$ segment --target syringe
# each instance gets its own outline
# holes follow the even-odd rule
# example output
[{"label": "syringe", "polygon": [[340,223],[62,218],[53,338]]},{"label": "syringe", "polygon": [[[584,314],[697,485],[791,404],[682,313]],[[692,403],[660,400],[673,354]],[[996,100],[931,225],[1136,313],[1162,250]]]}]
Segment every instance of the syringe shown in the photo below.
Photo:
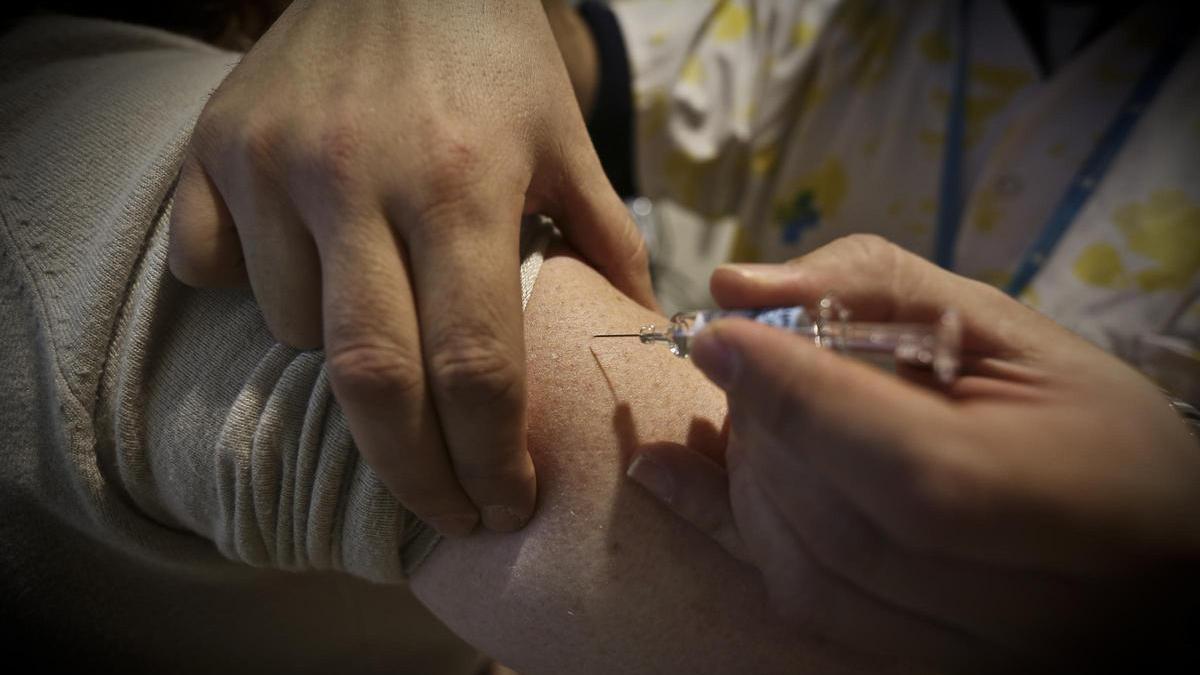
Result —
[{"label": "syringe", "polygon": [[660,342],[666,344],[675,356],[686,358],[689,354],[691,340],[707,325],[721,318],[740,317],[795,333],[811,337],[815,345],[848,353],[871,354],[891,354],[896,363],[931,369],[942,383],[952,383],[959,369],[962,335],[961,323],[956,311],[944,311],[935,324],[907,323],[853,322],[849,320],[850,312],[840,305],[832,295],[826,295],[819,303],[815,317],[802,306],[754,309],[684,311],[674,315],[661,332],[652,324],[641,327],[638,333],[593,335],[597,338],[618,337],[635,337],[645,344]]}]

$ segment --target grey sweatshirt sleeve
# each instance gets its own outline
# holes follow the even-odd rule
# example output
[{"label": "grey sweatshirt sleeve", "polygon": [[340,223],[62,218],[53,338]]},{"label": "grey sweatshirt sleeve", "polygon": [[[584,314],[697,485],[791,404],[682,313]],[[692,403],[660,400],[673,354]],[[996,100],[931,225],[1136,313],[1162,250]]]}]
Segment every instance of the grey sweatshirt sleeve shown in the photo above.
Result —
[{"label": "grey sweatshirt sleeve", "polygon": [[[222,559],[286,570],[338,570],[381,583],[400,580],[432,550],[436,534],[396,503],[354,448],[344,417],[333,399],[321,352],[298,352],[273,341],[248,290],[192,290],[172,279],[165,263],[171,192],[194,119],[237,57],[166,33],[104,22],[51,18],[28,21],[0,39],[0,269],[20,290],[0,297],[7,320],[26,324],[1,346],[6,371],[29,373],[35,382],[0,407],[2,416],[37,415],[48,421],[28,438],[10,439],[18,448],[0,473],[1,487],[71,521],[87,534],[124,550],[188,566]],[[521,282],[527,299],[541,256],[526,254]]]},{"label": "grey sweatshirt sleeve", "polygon": [[116,482],[138,511],[167,527],[192,532],[212,541],[224,557],[253,565],[295,570],[338,569],[375,581],[395,581],[406,575],[436,544],[435,533],[400,507],[358,455],[329,385],[321,351],[302,352],[274,343],[247,291],[194,290],[177,283],[166,269],[166,221],[170,209],[162,213],[131,284],[102,378],[96,425],[111,424],[102,436],[113,443],[96,446],[105,477]]}]

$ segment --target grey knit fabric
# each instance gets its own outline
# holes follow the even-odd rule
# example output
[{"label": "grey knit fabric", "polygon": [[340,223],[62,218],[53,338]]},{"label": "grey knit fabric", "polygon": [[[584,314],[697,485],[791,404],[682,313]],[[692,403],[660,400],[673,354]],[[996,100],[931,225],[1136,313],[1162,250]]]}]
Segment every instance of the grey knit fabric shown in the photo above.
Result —
[{"label": "grey knit fabric", "polygon": [[[71,564],[102,584],[110,565],[143,565],[155,571],[146,588],[175,588],[201,605],[206,594],[194,591],[197,574],[210,589],[226,578],[241,589],[254,580],[287,590],[278,570],[339,575],[284,575],[324,599],[326,577],[346,596],[367,594],[371,582],[398,583],[433,549],[436,534],[398,505],[354,449],[344,417],[334,401],[320,352],[299,352],[274,342],[247,290],[191,290],[172,279],[165,264],[170,195],[192,125],[210,94],[238,57],[162,31],[60,17],[29,20],[0,38],[0,383],[0,426],[4,457],[0,472],[0,573],[10,577],[5,588],[22,587],[13,570],[38,569],[40,559],[59,569],[55,548],[70,548],[78,558]],[[73,539],[67,543],[33,535],[32,522],[48,522]],[[527,300],[541,257],[527,254],[520,276]]]}]

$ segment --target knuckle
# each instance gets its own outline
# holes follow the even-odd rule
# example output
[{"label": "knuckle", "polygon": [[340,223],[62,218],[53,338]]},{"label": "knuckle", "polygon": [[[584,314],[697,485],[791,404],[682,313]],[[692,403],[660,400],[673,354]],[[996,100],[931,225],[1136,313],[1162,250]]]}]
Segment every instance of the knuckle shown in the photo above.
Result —
[{"label": "knuckle", "polygon": [[453,192],[464,183],[474,179],[484,158],[484,149],[467,132],[443,131],[432,139],[427,151],[431,156],[429,177],[430,185],[430,192],[435,194]]},{"label": "knuckle", "polygon": [[273,118],[263,115],[248,115],[241,126],[237,139],[237,152],[251,166],[259,169],[275,165],[279,163],[284,135],[279,125]]},{"label": "knuckle", "polygon": [[419,215],[431,216],[443,211],[473,206],[470,197],[483,176],[485,163],[485,148],[471,133],[452,130],[440,129],[426,142],[427,164],[423,177],[423,189],[419,197],[418,208]]},{"label": "knuckle", "polygon": [[516,411],[523,401],[521,369],[505,344],[486,331],[459,329],[436,341],[429,360],[431,378],[443,394],[459,403],[478,406],[501,406],[501,411]]},{"label": "knuckle", "polygon": [[846,250],[842,257],[857,261],[861,265],[869,266],[878,275],[887,278],[894,278],[902,266],[901,259],[905,252],[902,248],[881,236],[874,234],[857,233],[846,236],[837,242]]},{"label": "knuckle", "polygon": [[424,396],[425,384],[419,359],[408,350],[400,346],[375,343],[362,343],[338,347],[328,353],[326,365],[336,392],[341,396],[354,400],[367,400],[385,397],[398,397],[404,400],[416,399]]},{"label": "knuckle", "polygon": [[235,130],[239,133],[243,125],[240,121],[241,116],[236,108],[227,102],[227,98],[222,95],[222,90],[218,89],[206,104],[195,124],[191,139],[191,145],[203,153],[221,150],[222,140],[232,137]]},{"label": "knuckle", "polygon": [[325,118],[321,125],[313,134],[315,145],[310,161],[315,172],[324,183],[339,187],[349,187],[357,184],[365,174],[365,165],[368,154],[367,142],[361,124],[352,113],[335,111]]},{"label": "knuckle", "polygon": [[869,260],[887,260],[898,250],[897,246],[883,237],[875,234],[857,233],[846,236],[840,240],[842,246],[853,251],[858,255]]}]

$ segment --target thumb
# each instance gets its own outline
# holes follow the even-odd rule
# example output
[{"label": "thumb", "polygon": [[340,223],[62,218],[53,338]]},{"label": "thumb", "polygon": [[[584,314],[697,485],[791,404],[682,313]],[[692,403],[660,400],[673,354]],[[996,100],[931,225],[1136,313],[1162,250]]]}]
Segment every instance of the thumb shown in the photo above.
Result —
[{"label": "thumb", "polygon": [[760,473],[782,475],[801,470],[816,470],[861,508],[882,522],[891,522],[896,503],[906,503],[915,482],[922,480],[924,467],[945,465],[947,451],[962,444],[954,442],[961,423],[947,399],[874,367],[818,347],[799,336],[743,319],[720,320],[694,338],[690,357],[701,370],[728,394],[732,430],[748,448],[747,461]]},{"label": "thumb", "polygon": [[627,471],[627,475],[675,513],[718,543],[733,556],[743,560],[748,560],[741,537],[737,529],[731,506],[727,474],[718,464],[702,454],[683,445],[672,443],[656,443],[639,448]]},{"label": "thumb", "polygon": [[658,309],[651,282],[648,253],[645,240],[624,204],[614,190],[603,171],[589,141],[585,140],[586,152],[578,152],[561,160],[566,169],[554,187],[556,194],[546,201],[551,216],[569,244],[618,289],[643,306],[654,310]]},{"label": "thumb", "polygon": [[934,322],[947,309],[955,309],[962,319],[964,350],[982,353],[1036,352],[1047,330],[1054,330],[1054,323],[986,284],[955,275],[879,237],[871,235],[853,235],[839,239],[787,264],[765,265],[723,265],[713,273],[710,284],[714,299],[723,307],[757,307],[800,304],[810,305],[831,291],[858,321]]},{"label": "thumb", "polygon": [[169,269],[180,281],[191,286],[204,287],[236,286],[246,284],[248,279],[239,237],[231,215],[219,191],[197,158],[189,153],[175,190],[169,232]]}]

